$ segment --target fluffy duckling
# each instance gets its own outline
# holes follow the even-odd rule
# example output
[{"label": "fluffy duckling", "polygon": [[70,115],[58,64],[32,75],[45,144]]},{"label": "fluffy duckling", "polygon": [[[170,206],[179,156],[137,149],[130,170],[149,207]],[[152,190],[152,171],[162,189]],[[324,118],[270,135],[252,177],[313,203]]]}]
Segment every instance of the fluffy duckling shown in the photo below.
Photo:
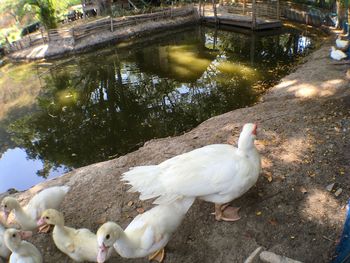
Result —
[{"label": "fluffy duckling", "polygon": [[99,250],[97,262],[101,263],[105,262],[107,253],[113,245],[115,249],[122,257],[129,258],[135,258],[144,257],[150,255],[149,259],[157,260],[158,262],[162,262],[164,255],[164,248],[170,239],[171,236],[180,225],[188,210],[194,202],[194,198],[185,198],[166,205],[159,205],[137,216],[128,226],[124,231],[118,224],[112,222],[108,222],[102,225],[97,232],[97,239],[99,247]]},{"label": "fluffy duckling", "polygon": [[0,223],[0,260],[1,258],[8,259],[9,256],[11,252],[7,247],[4,242],[4,236],[5,230],[6,230],[4,226]]},{"label": "fluffy duckling", "polygon": [[42,263],[43,261],[41,254],[37,248],[32,244],[22,239],[25,239],[31,236],[31,231],[21,231],[16,229],[10,228],[5,231],[4,238],[6,246],[12,251],[9,261],[9,263]]},{"label": "fluffy duckling", "polygon": [[9,196],[4,198],[1,203],[1,207],[4,212],[5,216],[5,220],[7,220],[8,216],[11,211],[14,211],[15,218],[16,222],[20,225],[23,230],[33,230],[37,228],[37,221],[40,217],[42,212],[47,209],[52,208],[58,208],[69,190],[69,186],[54,186],[46,189],[35,195],[25,207],[21,207],[18,201],[14,198]]},{"label": "fluffy duckling", "polygon": [[[53,233],[52,234],[54,242],[58,249],[69,256],[69,257],[78,262],[87,261],[96,262],[97,257],[98,253],[98,246],[97,239],[96,235],[89,230],[84,228],[82,229],[76,229],[69,227],[64,226],[64,218],[62,213],[53,209],[49,209],[44,211],[41,217],[38,222],[38,226],[45,224],[54,225]],[[107,252],[106,258],[108,258],[113,250]]]},{"label": "fluffy duckling", "polygon": [[338,61],[343,59],[347,57],[347,56],[343,51],[339,50],[338,50],[333,46],[332,45],[331,50],[330,57],[335,60],[339,60]]}]

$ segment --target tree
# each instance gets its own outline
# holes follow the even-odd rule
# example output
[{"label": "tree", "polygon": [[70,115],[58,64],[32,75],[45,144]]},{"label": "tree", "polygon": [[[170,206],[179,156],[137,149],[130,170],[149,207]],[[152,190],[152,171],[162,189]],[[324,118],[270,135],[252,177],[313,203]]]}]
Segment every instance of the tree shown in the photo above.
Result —
[{"label": "tree", "polygon": [[19,0],[15,1],[11,0],[5,0],[1,3],[0,8],[0,13],[7,13],[13,17],[17,24],[18,23],[19,23],[21,19],[25,14],[25,11],[23,7],[24,3],[24,0]]},{"label": "tree", "polygon": [[55,14],[55,11],[52,0],[27,0],[27,4],[34,7],[38,16],[39,19],[42,23],[45,28],[48,29],[56,28],[57,26]]}]

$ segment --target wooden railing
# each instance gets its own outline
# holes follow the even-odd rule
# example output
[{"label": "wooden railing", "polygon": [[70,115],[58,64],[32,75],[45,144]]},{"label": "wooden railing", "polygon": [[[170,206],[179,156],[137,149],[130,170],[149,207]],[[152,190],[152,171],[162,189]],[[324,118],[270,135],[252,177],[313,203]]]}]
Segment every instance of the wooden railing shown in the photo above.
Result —
[{"label": "wooden railing", "polygon": [[78,25],[68,29],[60,29],[50,30],[47,32],[41,32],[28,35],[20,40],[14,42],[6,46],[6,52],[9,53],[47,42],[55,42],[64,41],[73,46],[75,45],[84,39],[93,35],[97,35],[106,32],[111,32],[120,30],[126,27],[144,23],[150,21],[155,21],[168,18],[182,17],[194,14],[195,9],[192,5],[187,7],[175,8],[165,8],[161,11],[153,13],[144,14],[131,16],[114,18],[110,17],[105,17],[82,25]]}]

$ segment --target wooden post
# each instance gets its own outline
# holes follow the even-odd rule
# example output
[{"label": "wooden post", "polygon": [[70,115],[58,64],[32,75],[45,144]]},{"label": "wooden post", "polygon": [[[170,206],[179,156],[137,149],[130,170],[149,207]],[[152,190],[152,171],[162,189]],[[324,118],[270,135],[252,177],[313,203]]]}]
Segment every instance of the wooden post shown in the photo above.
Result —
[{"label": "wooden post", "polygon": [[217,24],[218,24],[217,12],[216,5],[216,0],[212,0],[213,8],[214,16],[216,25]]},{"label": "wooden post", "polygon": [[252,30],[255,30],[256,28],[256,0],[252,0]]},{"label": "wooden post", "polygon": [[110,16],[111,32],[115,31],[114,30],[113,25],[113,17]]},{"label": "wooden post", "polygon": [[276,9],[277,9],[276,19],[279,20],[280,18],[280,4],[279,0],[277,0],[277,5]]},{"label": "wooden post", "polygon": [[201,17],[201,10],[202,4],[201,0],[199,0],[198,12],[200,19]]},{"label": "wooden post", "polygon": [[29,42],[29,46],[31,46],[31,41],[32,43],[31,39],[30,34],[28,34]]},{"label": "wooden post", "polygon": [[246,15],[246,10],[247,4],[246,0],[243,0],[243,14]]},{"label": "wooden post", "polygon": [[73,41],[72,42],[74,48],[75,45],[75,38],[74,31],[74,27],[72,27],[71,30],[72,39]]},{"label": "wooden post", "polygon": [[45,43],[45,38],[43,33],[43,29],[41,27],[40,30],[43,43],[44,45]]}]

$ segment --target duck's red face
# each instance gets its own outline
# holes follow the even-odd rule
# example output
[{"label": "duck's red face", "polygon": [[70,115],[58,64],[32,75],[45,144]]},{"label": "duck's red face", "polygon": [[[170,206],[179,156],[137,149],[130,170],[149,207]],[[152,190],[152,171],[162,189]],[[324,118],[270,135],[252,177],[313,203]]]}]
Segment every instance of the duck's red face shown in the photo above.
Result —
[{"label": "duck's red face", "polygon": [[257,124],[254,124],[254,128],[252,132],[253,135],[257,136]]}]

